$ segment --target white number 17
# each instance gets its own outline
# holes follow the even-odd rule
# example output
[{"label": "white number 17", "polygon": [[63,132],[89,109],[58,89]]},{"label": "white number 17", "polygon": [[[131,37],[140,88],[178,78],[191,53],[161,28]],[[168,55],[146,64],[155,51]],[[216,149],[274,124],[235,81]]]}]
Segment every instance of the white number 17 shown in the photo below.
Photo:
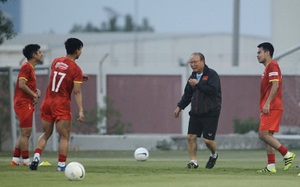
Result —
[{"label": "white number 17", "polygon": [[[66,75],[66,73],[65,73],[54,71],[54,74],[52,82],[52,91],[58,92],[60,86],[63,80]],[[56,78],[58,74],[60,77],[57,84],[56,83]]]}]

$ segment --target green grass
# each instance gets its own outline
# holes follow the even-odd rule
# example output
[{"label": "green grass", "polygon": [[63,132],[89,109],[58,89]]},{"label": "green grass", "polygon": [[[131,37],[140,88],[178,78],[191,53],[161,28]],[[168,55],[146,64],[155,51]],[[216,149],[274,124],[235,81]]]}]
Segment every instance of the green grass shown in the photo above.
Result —
[{"label": "green grass", "polygon": [[[297,157],[292,167],[287,171],[283,171],[282,155],[277,154],[277,174],[266,174],[258,173],[257,170],[263,168],[266,164],[266,155],[264,150],[242,150],[238,151],[219,151],[219,158],[215,167],[210,170],[205,169],[204,167],[209,155],[208,151],[198,151],[198,162],[201,166],[195,170],[188,170],[184,168],[188,161],[188,156],[186,151],[150,151],[150,156],[148,161],[144,162],[138,162],[133,159],[133,151],[92,151],[70,152],[68,162],[77,161],[83,164],[86,170],[86,177],[81,181],[68,181],[63,172],[56,172],[56,152],[46,152],[43,154],[42,161],[49,161],[53,166],[38,167],[38,171],[31,171],[26,167],[22,166],[14,167],[9,166],[12,153],[0,153],[0,187],[28,186],[33,187],[66,187],[70,186],[75,187],[90,187],[95,186],[100,187],[104,186],[115,187],[179,187],[197,187],[201,186],[208,187],[231,187],[235,186],[240,187],[247,186],[256,187],[286,187],[295,187],[300,185],[300,177],[297,176],[300,170],[294,166],[299,165]],[[300,156],[300,150],[296,150],[295,153]]]}]

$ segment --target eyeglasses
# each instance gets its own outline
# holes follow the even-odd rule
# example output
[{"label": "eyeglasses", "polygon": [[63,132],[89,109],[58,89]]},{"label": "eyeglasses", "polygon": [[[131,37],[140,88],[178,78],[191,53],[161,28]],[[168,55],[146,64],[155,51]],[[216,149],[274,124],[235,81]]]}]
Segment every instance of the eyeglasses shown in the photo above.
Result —
[{"label": "eyeglasses", "polygon": [[196,60],[198,61],[190,61],[189,64],[195,64],[201,60]]}]

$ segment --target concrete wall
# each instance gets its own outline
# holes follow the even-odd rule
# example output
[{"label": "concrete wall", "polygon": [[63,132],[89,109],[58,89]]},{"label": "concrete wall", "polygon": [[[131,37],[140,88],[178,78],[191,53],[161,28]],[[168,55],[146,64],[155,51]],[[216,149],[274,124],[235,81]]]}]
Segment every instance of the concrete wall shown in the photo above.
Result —
[{"label": "concrete wall", "polygon": [[272,32],[272,41],[273,41],[276,48],[277,52],[283,51],[287,49],[300,44],[300,34],[299,36],[300,28],[299,20],[300,14],[299,9],[300,5],[300,1],[298,0],[284,0],[286,1],[278,0],[272,0],[272,9],[271,16],[272,20],[271,24]]},{"label": "concrete wall", "polygon": [[[70,150],[76,151],[95,150],[134,150],[139,147],[144,147],[150,150],[155,150],[159,149],[164,150],[186,150],[186,137],[182,135],[170,134],[147,134],[149,135],[142,134],[138,134],[132,135],[128,134],[126,135],[111,135],[101,136],[95,135],[91,136],[81,135],[72,135],[70,142]],[[264,149],[265,147],[264,143],[259,139],[257,134],[253,133],[242,135],[235,134],[225,135],[220,135],[216,137],[217,147],[218,145],[218,150],[232,150],[255,149]],[[300,148],[300,144],[299,142],[300,136],[286,136],[278,135],[277,137],[283,144],[289,148],[294,149]],[[198,149],[200,150],[207,149],[201,138],[198,138]]]}]

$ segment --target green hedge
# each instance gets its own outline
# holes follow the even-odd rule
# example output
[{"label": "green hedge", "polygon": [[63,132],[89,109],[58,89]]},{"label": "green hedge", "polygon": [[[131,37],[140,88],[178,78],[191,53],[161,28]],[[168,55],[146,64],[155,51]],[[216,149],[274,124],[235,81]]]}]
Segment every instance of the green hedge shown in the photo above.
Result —
[{"label": "green hedge", "polygon": [[233,125],[234,133],[241,134],[245,134],[249,132],[249,131],[253,131],[258,132],[259,124],[259,122],[255,120],[251,117],[244,120],[238,119],[240,118],[235,117],[233,120]]}]

